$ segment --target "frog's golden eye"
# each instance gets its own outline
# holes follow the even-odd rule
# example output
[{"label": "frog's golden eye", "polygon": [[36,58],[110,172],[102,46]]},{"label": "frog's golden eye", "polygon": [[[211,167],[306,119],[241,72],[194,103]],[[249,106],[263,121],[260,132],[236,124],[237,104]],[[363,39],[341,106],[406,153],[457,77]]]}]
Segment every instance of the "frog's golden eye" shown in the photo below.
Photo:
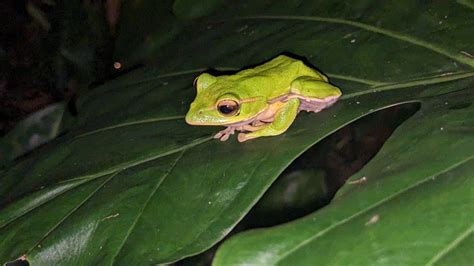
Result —
[{"label": "frog's golden eye", "polygon": [[219,102],[217,106],[217,109],[219,113],[225,116],[233,116],[237,114],[238,114],[240,108],[239,103],[233,100],[223,100]]}]

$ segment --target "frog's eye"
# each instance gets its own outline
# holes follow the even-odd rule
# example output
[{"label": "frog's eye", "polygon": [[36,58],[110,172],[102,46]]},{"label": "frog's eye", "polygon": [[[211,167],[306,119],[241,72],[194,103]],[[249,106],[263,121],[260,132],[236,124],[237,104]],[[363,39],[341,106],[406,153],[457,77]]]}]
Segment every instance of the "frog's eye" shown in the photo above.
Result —
[{"label": "frog's eye", "polygon": [[238,114],[239,109],[240,107],[238,103],[236,101],[232,100],[223,100],[219,102],[217,106],[217,111],[218,109],[219,113],[225,116],[232,116]]}]

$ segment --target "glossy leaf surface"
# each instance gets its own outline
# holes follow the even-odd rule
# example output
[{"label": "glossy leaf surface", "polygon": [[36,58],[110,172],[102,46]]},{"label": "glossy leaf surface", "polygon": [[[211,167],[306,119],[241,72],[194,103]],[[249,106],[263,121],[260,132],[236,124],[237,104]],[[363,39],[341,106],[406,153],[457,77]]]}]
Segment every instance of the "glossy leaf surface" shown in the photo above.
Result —
[{"label": "glossy leaf surface", "polygon": [[[471,56],[474,14],[468,6],[452,2],[428,5],[405,1],[392,4],[374,1],[339,2],[331,1],[298,1],[291,4],[281,2],[249,1],[227,6],[212,0],[200,15],[215,10],[212,16],[185,21],[186,12],[180,11],[181,17],[164,17],[174,31],[164,37],[150,36],[149,56],[158,63],[155,67],[139,70],[99,87],[78,101],[78,118],[66,118],[70,131],[0,174],[0,262],[11,260],[25,255],[32,264],[115,264],[166,263],[202,252],[223,238],[249,210],[277,177],[293,160],[324,137],[349,123],[378,110],[409,102],[421,102],[422,109],[396,132],[384,149],[356,178],[366,176],[366,185],[346,187],[332,205],[311,216],[273,229],[252,232],[233,238],[220,249],[215,264],[252,262],[341,263],[352,256],[336,252],[352,248],[370,234],[379,242],[401,224],[401,230],[415,230],[408,225],[422,223],[426,217],[413,214],[426,210],[438,210],[425,213],[435,217],[433,228],[449,225],[435,245],[420,246],[420,255],[412,260],[426,262],[431,251],[446,248],[464,232],[472,232],[472,177],[466,169],[472,169],[472,111],[474,60]],[[192,127],[184,124],[183,117],[194,96],[192,81],[198,73],[208,67],[238,69],[270,59],[284,51],[300,55],[327,74],[344,92],[344,98],[332,108],[317,114],[302,113],[286,133],[277,137],[259,139],[241,144],[234,139],[223,143],[210,139],[218,127]],[[357,250],[372,261],[389,256],[368,241]],[[395,234],[391,245],[404,248],[411,234]],[[442,224],[437,223],[443,210],[457,215]],[[138,50],[122,60],[137,61],[145,50]],[[147,10],[146,4],[137,1],[132,11]],[[434,237],[431,233],[417,240],[429,242]],[[379,215],[379,221],[365,225],[375,215]],[[414,221],[397,221],[406,214]],[[391,254],[400,254],[400,248],[386,251]],[[173,6],[177,13],[185,1]],[[127,44],[126,32],[122,32],[123,44]],[[390,172],[387,165],[402,170]],[[328,247],[333,242],[343,246]],[[123,15],[133,18],[134,12]],[[464,205],[464,212],[455,212]],[[329,250],[339,256],[329,256]],[[415,161],[423,167],[414,167]]]}]

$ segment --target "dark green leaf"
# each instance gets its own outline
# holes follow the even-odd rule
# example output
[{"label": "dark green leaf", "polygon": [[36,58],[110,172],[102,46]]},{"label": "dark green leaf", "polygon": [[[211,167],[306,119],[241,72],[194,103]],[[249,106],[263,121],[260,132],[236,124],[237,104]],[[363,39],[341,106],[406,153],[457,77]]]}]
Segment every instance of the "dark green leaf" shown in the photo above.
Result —
[{"label": "dark green leaf", "polygon": [[[227,242],[219,251],[215,264],[247,262],[267,262],[324,263],[353,262],[367,263],[384,259],[403,258],[410,262],[426,262],[458,242],[466,249],[462,236],[472,232],[472,157],[472,136],[474,61],[472,57],[473,16],[472,9],[451,1],[423,5],[409,0],[390,3],[375,1],[318,1],[274,2],[252,1],[220,6],[211,16],[197,20],[180,20],[161,9],[165,25],[171,25],[171,33],[148,44],[145,54],[158,62],[156,67],[138,71],[108,83],[78,100],[79,117],[68,120],[69,132],[6,170],[0,177],[0,261],[8,261],[24,255],[34,264],[134,264],[171,262],[204,251],[223,238],[250,209],[284,169],[307,149],[332,132],[368,114],[396,105],[411,102],[422,102],[422,109],[396,133],[379,156],[355,178],[366,176],[366,184],[345,189],[334,203],[320,212],[282,227],[248,233]],[[188,127],[182,119],[195,93],[191,85],[196,74],[208,67],[234,69],[260,63],[284,51],[291,52],[304,57],[331,77],[331,81],[342,88],[344,95],[342,100],[329,110],[316,114],[300,114],[290,130],[280,136],[238,143],[234,139],[223,143],[210,139],[217,127]],[[147,10],[143,18],[154,15],[157,8],[137,4],[134,10]],[[420,251],[412,256],[402,256],[403,248]],[[384,238],[391,239],[390,246],[374,244]],[[416,235],[415,248],[404,245]],[[131,62],[144,56],[133,54],[128,57]],[[118,44],[125,48],[128,39],[124,37]],[[393,164],[397,171],[385,168]]]}]

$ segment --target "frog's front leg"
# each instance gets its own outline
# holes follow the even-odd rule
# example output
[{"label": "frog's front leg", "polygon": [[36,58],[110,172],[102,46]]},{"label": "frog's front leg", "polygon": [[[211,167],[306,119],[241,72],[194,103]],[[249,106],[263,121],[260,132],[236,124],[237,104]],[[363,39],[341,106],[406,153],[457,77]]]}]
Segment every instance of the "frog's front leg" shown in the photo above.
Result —
[{"label": "frog's front leg", "polygon": [[229,126],[223,130],[220,131],[216,134],[214,136],[215,139],[220,139],[222,141],[226,141],[230,136],[230,135],[234,134],[234,133],[236,129],[234,126]]},{"label": "frog's front leg", "polygon": [[298,112],[299,105],[300,103],[299,99],[294,98],[287,101],[275,114],[274,120],[270,123],[261,126],[261,129],[248,133],[239,133],[238,137],[238,141],[241,142],[259,137],[266,136],[273,136],[278,135],[286,131],[290,126],[293,122]]},{"label": "frog's front leg", "polygon": [[219,139],[222,141],[226,141],[232,135],[233,135],[236,130],[241,131],[248,131],[252,132],[261,129],[263,126],[263,124],[257,125],[259,126],[255,126],[248,124],[250,125],[244,125],[236,127],[237,126],[229,126],[223,130],[220,131],[216,134],[214,136],[215,139]]}]

